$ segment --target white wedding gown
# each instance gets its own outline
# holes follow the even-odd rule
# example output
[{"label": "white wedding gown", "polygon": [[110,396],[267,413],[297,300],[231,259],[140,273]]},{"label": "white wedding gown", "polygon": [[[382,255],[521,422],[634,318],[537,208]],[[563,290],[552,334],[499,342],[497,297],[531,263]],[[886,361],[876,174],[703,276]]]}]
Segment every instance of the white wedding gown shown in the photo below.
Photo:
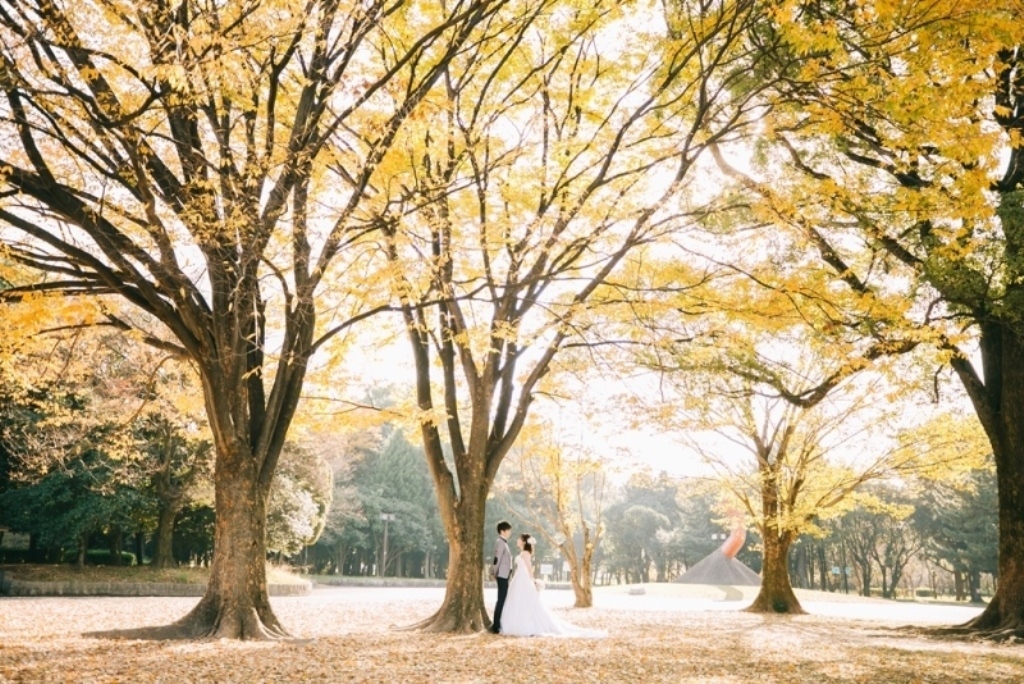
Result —
[{"label": "white wedding gown", "polygon": [[501,618],[501,634],[511,636],[553,636],[598,638],[607,636],[606,632],[578,627],[555,618],[541,602],[540,595],[521,555],[516,557],[516,568],[509,585],[508,592]]}]

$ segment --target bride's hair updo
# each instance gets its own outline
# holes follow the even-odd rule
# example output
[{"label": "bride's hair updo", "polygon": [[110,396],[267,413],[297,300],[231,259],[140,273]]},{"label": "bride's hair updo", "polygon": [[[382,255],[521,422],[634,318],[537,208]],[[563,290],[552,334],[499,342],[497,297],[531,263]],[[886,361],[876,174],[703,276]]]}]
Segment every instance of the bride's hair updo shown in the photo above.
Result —
[{"label": "bride's hair updo", "polygon": [[520,538],[523,543],[523,549],[528,552],[533,553],[533,538],[528,534],[521,534]]}]

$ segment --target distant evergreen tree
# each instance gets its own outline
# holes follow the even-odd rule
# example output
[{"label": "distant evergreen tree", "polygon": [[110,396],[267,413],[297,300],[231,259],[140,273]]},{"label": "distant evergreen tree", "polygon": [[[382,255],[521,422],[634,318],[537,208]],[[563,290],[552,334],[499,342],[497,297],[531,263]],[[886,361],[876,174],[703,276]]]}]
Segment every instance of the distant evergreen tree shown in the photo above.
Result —
[{"label": "distant evergreen tree", "polygon": [[921,503],[914,517],[914,523],[925,542],[925,553],[942,567],[966,577],[971,602],[981,602],[980,581],[982,572],[996,574],[998,565],[998,505],[994,467],[970,470],[960,481],[931,483],[922,490]]}]

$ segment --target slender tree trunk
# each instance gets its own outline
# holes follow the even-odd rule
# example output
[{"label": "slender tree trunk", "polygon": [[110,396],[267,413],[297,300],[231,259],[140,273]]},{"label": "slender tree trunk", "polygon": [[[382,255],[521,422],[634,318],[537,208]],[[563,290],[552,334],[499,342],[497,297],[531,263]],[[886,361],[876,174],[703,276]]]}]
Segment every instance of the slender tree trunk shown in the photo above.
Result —
[{"label": "slender tree trunk", "polygon": [[899,583],[903,577],[903,569],[897,561],[892,568],[892,573],[890,583],[891,598],[897,598],[897,588]]},{"label": "slender tree trunk", "polygon": [[794,592],[790,581],[788,559],[791,538],[788,533],[779,534],[770,528],[766,528],[763,538],[763,557],[761,590],[751,606],[745,609],[750,612],[761,613],[805,614]]},{"label": "slender tree trunk", "polygon": [[111,533],[109,548],[110,554],[110,564],[115,567],[121,567],[123,563],[122,555],[123,547],[123,533],[118,529],[114,529]]},{"label": "slender tree trunk", "polygon": [[828,563],[827,562],[825,549],[823,544],[819,544],[817,549],[818,551],[819,563],[820,581],[822,590],[831,592],[832,588],[829,583]]},{"label": "slender tree trunk", "polygon": [[134,547],[136,559],[136,563],[140,566],[144,564],[145,542],[145,537],[144,533],[140,531],[134,535]]},{"label": "slender tree trunk", "polygon": [[223,464],[219,453],[216,471],[216,517],[214,541],[215,552],[206,594],[195,608],[176,624],[191,637],[259,639],[278,638],[288,636],[270,607],[266,573],[266,496],[254,471],[253,459],[244,456]]},{"label": "slender tree trunk", "polygon": [[808,569],[806,546],[805,544],[799,544],[795,554],[795,567],[790,580],[798,587],[803,588],[807,588],[809,584],[808,579],[809,574]]},{"label": "slender tree trunk", "polygon": [[864,563],[856,563],[859,567],[862,584],[860,592],[861,596],[869,597],[871,594],[871,585],[873,580],[871,563],[870,562]]},{"label": "slender tree trunk", "polygon": [[347,546],[343,543],[339,542],[336,546],[336,574],[343,575],[345,574],[345,562],[347,555]]},{"label": "slender tree trunk", "polygon": [[89,536],[87,533],[79,536],[76,560],[76,567],[79,569],[83,569],[85,565],[88,546],[88,540]]}]

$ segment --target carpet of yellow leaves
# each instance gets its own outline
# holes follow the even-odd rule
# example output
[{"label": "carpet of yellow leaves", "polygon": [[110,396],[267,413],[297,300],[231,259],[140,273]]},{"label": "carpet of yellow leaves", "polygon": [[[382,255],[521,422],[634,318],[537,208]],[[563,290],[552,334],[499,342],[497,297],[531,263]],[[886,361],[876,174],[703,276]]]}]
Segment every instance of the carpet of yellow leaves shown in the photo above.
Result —
[{"label": "carpet of yellow leaves", "polygon": [[966,619],[974,609],[925,606],[830,595],[801,595],[805,607],[814,614],[794,617],[753,615],[737,611],[749,602],[749,590],[650,585],[645,595],[635,596],[618,587],[598,589],[592,610],[571,609],[571,591],[545,591],[544,600],[559,617],[581,626],[608,630],[606,639],[509,638],[484,633],[466,636],[422,634],[394,629],[426,617],[441,604],[443,588],[317,588],[309,596],[272,598],[276,613],[298,640],[285,643],[120,640],[90,636],[91,632],[155,626],[175,621],[195,605],[195,598],[0,598],[0,682],[175,682],[321,682],[540,683],[757,682],[921,682],[1024,682],[1023,647],[935,639],[898,628],[911,620],[923,625]]}]

